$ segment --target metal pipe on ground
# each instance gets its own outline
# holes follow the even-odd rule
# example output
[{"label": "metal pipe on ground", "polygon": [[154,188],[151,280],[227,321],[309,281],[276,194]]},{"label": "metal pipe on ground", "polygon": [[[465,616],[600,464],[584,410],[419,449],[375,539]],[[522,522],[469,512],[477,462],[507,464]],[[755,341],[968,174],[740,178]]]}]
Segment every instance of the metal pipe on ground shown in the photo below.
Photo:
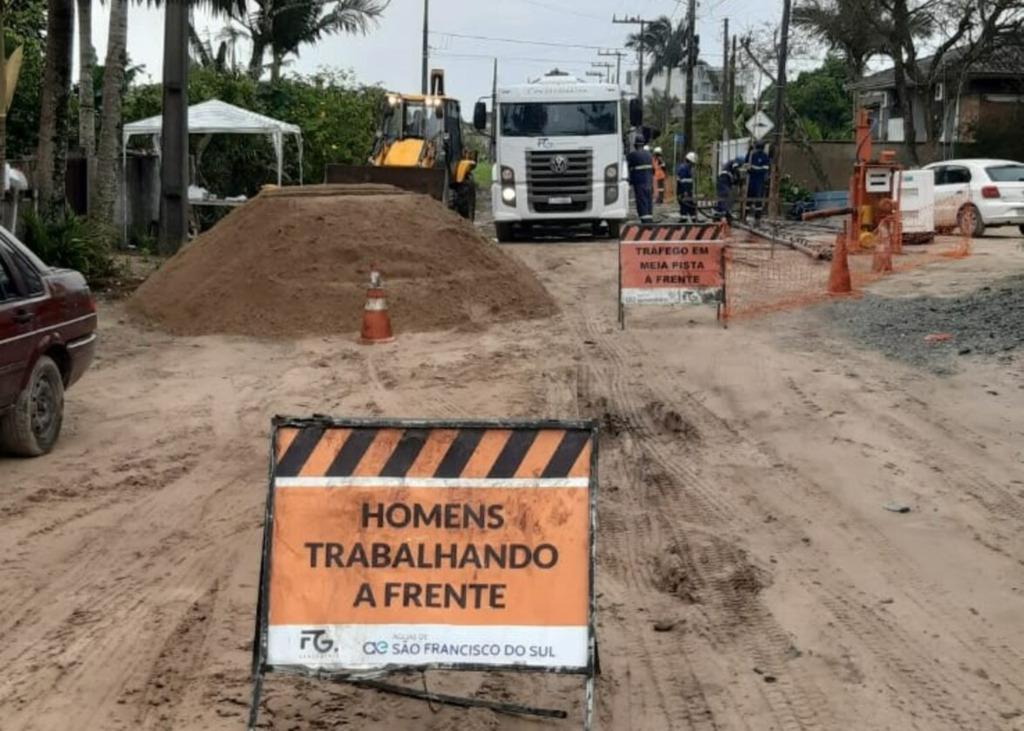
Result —
[{"label": "metal pipe on ground", "polygon": [[804,221],[809,221],[824,218],[834,217],[848,215],[856,214],[856,209],[851,207],[845,207],[843,208],[834,208],[811,211],[803,213],[801,219]]}]

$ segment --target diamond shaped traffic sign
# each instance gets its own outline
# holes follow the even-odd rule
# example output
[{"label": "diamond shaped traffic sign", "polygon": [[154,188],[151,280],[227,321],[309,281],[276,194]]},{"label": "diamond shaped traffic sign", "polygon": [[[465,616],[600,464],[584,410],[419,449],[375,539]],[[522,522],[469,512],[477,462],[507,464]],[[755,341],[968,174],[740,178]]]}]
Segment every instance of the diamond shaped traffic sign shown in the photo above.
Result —
[{"label": "diamond shaped traffic sign", "polygon": [[759,140],[766,136],[774,129],[774,125],[772,121],[764,112],[758,111],[745,123],[745,127],[755,139]]}]

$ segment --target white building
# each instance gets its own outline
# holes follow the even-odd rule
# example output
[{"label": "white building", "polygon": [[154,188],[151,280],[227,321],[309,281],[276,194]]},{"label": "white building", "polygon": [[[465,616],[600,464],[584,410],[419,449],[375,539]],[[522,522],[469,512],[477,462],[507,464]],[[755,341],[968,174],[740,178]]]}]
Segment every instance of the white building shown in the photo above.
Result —
[{"label": "white building", "polygon": [[[693,99],[695,106],[706,105],[719,105],[722,100],[722,91],[721,87],[724,76],[721,68],[712,67],[704,62],[698,62],[694,69]],[[754,104],[766,86],[759,83],[759,73],[754,69],[736,68],[736,94],[747,104]],[[679,99],[681,103],[685,100],[686,82],[686,73],[684,69],[677,69],[672,72],[669,94]],[[644,83],[644,98],[648,100],[654,90],[665,93],[665,74],[655,75],[651,83]],[[637,94],[639,89],[637,69],[626,71],[625,85],[633,94]]]}]

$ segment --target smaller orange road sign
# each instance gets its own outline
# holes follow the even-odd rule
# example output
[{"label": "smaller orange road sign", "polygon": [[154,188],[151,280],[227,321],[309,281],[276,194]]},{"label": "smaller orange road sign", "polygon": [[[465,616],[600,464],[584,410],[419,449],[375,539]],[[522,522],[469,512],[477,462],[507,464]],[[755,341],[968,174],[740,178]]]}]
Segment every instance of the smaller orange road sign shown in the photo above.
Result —
[{"label": "smaller orange road sign", "polygon": [[619,247],[619,294],[620,324],[624,324],[623,307],[627,305],[645,305],[713,304],[720,307],[725,302],[725,241],[721,240],[725,230],[724,224],[676,224],[670,225],[643,224],[626,226],[623,230]]}]

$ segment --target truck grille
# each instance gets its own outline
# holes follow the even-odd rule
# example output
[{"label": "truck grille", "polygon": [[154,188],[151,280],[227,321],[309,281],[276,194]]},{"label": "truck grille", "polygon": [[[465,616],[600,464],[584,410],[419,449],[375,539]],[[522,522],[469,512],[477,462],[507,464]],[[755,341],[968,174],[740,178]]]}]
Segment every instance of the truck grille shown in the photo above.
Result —
[{"label": "truck grille", "polygon": [[[592,202],[593,178],[592,152],[588,150],[572,151],[527,151],[527,196],[530,210],[541,213],[577,213],[589,210]],[[557,160],[560,156],[565,159],[564,171]],[[568,199],[563,201],[551,201],[559,198]]]}]

